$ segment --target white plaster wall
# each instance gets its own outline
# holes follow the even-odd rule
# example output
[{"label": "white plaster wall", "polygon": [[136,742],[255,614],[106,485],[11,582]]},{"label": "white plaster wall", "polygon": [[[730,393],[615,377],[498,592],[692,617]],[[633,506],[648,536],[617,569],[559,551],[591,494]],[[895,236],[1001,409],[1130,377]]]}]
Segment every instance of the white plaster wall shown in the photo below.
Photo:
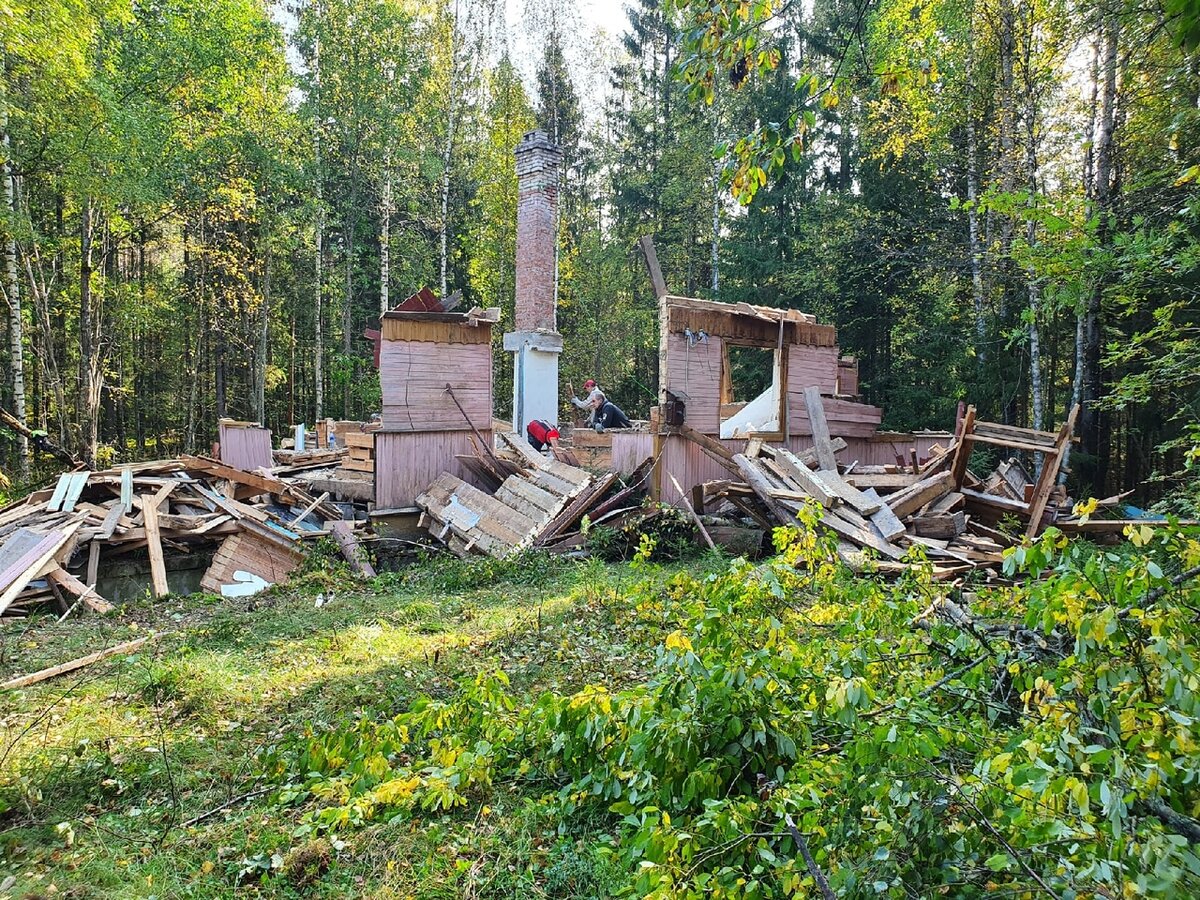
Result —
[{"label": "white plaster wall", "polygon": [[[533,349],[514,351],[514,428],[518,434],[524,435],[526,426],[531,420],[540,419],[558,426],[558,371],[559,353]],[[522,359],[524,367],[524,377],[521,371]]]}]

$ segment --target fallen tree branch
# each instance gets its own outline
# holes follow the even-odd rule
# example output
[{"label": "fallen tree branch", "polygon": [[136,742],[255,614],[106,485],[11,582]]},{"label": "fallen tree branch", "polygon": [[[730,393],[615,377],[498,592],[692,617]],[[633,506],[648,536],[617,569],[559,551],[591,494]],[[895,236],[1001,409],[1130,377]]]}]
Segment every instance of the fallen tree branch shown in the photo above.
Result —
[{"label": "fallen tree branch", "polygon": [[0,408],[0,423],[30,441],[35,449],[53,456],[69,467],[74,468],[83,464],[63,448],[50,440],[46,435],[32,431],[7,410]]},{"label": "fallen tree branch", "polygon": [[1135,802],[1134,806],[1140,813],[1150,815],[1156,818],[1166,827],[1175,833],[1185,838],[1194,846],[1200,844],[1200,823],[1196,820],[1177,812],[1157,797],[1141,799]]},{"label": "fallen tree branch", "polygon": [[195,816],[181,823],[178,828],[185,829],[193,826],[219,813],[235,804],[270,792],[275,787],[270,786],[246,792],[231,798],[218,806]]},{"label": "fallen tree branch", "polygon": [[811,854],[806,841],[795,825],[790,814],[785,814],[785,822],[789,832],[796,844],[810,873],[813,877],[825,900],[836,900],[836,897],[822,871]]}]

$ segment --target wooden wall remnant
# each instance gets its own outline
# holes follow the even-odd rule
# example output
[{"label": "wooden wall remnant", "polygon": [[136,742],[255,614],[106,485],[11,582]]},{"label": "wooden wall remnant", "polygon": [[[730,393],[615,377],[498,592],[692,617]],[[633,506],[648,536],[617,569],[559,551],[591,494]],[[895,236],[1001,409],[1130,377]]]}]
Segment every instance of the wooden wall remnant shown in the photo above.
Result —
[{"label": "wooden wall remnant", "polygon": [[720,389],[722,369],[723,345],[720,337],[710,336],[706,342],[698,342],[690,346],[685,334],[671,333],[667,340],[667,390],[686,400],[686,420],[689,425],[707,434],[719,434]]},{"label": "wooden wall remnant", "polygon": [[[456,458],[458,454],[470,455],[478,452],[471,431],[455,430],[415,432],[409,431],[383,430],[375,434],[375,505],[377,509],[398,509],[414,507],[417,496],[446,471],[465,481],[477,484],[474,475]],[[482,438],[491,446],[492,431],[480,429]]]},{"label": "wooden wall remnant", "polygon": [[629,475],[644,461],[653,455],[653,435],[647,431],[612,431],[611,458],[611,469],[622,475]]},{"label": "wooden wall remnant", "polygon": [[222,421],[219,425],[220,459],[226,464],[245,471],[253,471],[260,467],[270,467],[274,465],[272,454],[272,435],[271,430],[255,425]]},{"label": "wooden wall remnant", "polygon": [[220,595],[223,586],[237,584],[235,572],[241,571],[256,575],[272,585],[285,580],[301,561],[304,555],[296,548],[287,546],[248,530],[227,537],[221,544],[201,582],[201,588],[205,591]]},{"label": "wooden wall remnant", "polygon": [[[390,431],[428,431],[470,429],[472,425],[480,430],[491,429],[493,391],[491,347],[489,343],[462,344],[422,341],[403,341],[383,340],[380,371],[383,428]],[[446,389],[448,383],[467,415],[466,419]],[[474,328],[478,332],[488,329]]]}]

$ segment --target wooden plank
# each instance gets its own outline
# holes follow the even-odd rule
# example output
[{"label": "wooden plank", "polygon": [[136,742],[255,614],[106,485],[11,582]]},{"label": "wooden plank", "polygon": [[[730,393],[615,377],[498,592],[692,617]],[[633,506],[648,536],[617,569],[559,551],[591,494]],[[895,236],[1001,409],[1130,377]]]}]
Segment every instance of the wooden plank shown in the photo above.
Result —
[{"label": "wooden plank", "polygon": [[834,512],[824,514],[821,520],[822,525],[838,534],[863,547],[870,547],[889,559],[898,560],[903,557],[903,551],[880,538],[872,532],[846,520]]},{"label": "wooden plank", "polygon": [[834,504],[836,494],[792,452],[782,447],[775,447],[774,452],[774,462],[794,484],[826,508],[831,508]]},{"label": "wooden plank", "polygon": [[132,652],[158,635],[148,635],[137,639],[119,644],[74,660],[54,666],[26,675],[13,678],[0,685],[0,689],[9,690],[28,686],[93,664],[113,656]]},{"label": "wooden plank", "polygon": [[109,539],[118,525],[126,510],[125,506],[119,501],[113,503],[94,538],[101,540],[101,541]]},{"label": "wooden plank", "polygon": [[281,480],[244,471],[208,458],[185,455],[180,460],[190,469],[196,469],[204,472],[211,476],[249,487],[261,493],[278,495],[289,503],[293,496],[289,485]]},{"label": "wooden plank", "polygon": [[819,469],[836,471],[837,467],[836,457],[834,452],[819,389],[813,385],[804,389],[804,398],[808,412]]},{"label": "wooden plank", "polygon": [[58,565],[54,565],[45,575],[52,581],[69,591],[86,605],[97,612],[106,613],[112,610],[113,606],[96,592],[94,588],[85,584]]},{"label": "wooden plank", "polygon": [[960,426],[954,450],[954,456],[951,468],[953,490],[961,489],[966,472],[973,444],[972,435],[976,412],[974,405],[969,405]]},{"label": "wooden plank", "polygon": [[796,518],[781,502],[772,496],[773,486],[751,461],[741,454],[735,454],[732,458],[741,476],[776,518],[780,524],[788,525],[794,522]]},{"label": "wooden plank", "polygon": [[[818,464],[817,456],[815,448],[807,448],[794,454],[801,463],[810,468],[816,467]],[[830,445],[835,453],[845,450],[848,445],[844,439],[840,437],[835,437],[831,439]]]},{"label": "wooden plank", "polygon": [[656,252],[652,235],[643,235],[639,240],[655,294],[656,299],[664,298],[668,292]]},{"label": "wooden plank", "polygon": [[1040,529],[1042,517],[1048,503],[1051,492],[1055,484],[1065,451],[1069,447],[1080,407],[1077,403],[1071,410],[1066,421],[1059,431],[1056,449],[1051,453],[1047,453],[1044,458],[1041,472],[1029,504],[1030,518],[1026,533],[1029,538],[1035,537]]},{"label": "wooden plank", "polygon": [[70,539],[81,524],[77,521],[46,535],[34,545],[24,549],[19,558],[12,561],[0,575],[0,614],[4,611],[42,567],[52,560],[59,551]]},{"label": "wooden plank", "polygon": [[868,516],[877,511],[882,506],[882,502],[878,500],[878,494],[874,500],[847,483],[835,469],[821,469],[812,474],[818,479],[834,494],[864,516]]},{"label": "wooden plank", "polygon": [[98,578],[98,567],[100,558],[101,546],[101,540],[93,539],[90,544],[86,576],[86,584],[90,587],[94,588]]},{"label": "wooden plank", "polygon": [[583,516],[587,511],[618,479],[618,474],[610,472],[580,493],[537,533],[534,543],[540,543],[563,533]]},{"label": "wooden plank", "polygon": [[65,498],[73,477],[75,473],[63,473],[59,478],[53,493],[46,507],[47,511],[59,511]]},{"label": "wooden plank", "polygon": [[907,529],[891,508],[882,502],[874,488],[870,488],[863,492],[867,498],[880,501],[880,508],[869,515],[872,524],[877,528],[884,539],[890,542],[906,533]]},{"label": "wooden plank", "polygon": [[67,490],[62,500],[61,510],[65,512],[73,512],[82,492],[88,481],[90,471],[85,471],[73,473],[70,480]]},{"label": "wooden plank", "polygon": [[150,563],[152,592],[157,599],[166,596],[169,592],[159,528],[158,509],[159,498],[157,494],[143,503],[144,526]]},{"label": "wooden plank", "polygon": [[120,501],[126,513],[131,512],[133,508],[133,470],[131,466],[126,466],[121,469],[120,478]]},{"label": "wooden plank", "polygon": [[909,473],[863,473],[858,471],[844,475],[847,482],[857,488],[864,491],[869,488],[888,490],[899,490],[910,486],[919,480],[919,476]]},{"label": "wooden plank", "polygon": [[898,518],[902,518],[919,510],[926,504],[941,497],[952,490],[953,472],[939,472],[920,481],[910,487],[887,498],[887,503]]},{"label": "wooden plank", "polygon": [[713,550],[717,549],[704,524],[688,499],[686,493],[672,474],[670,477],[671,480],[678,493],[680,494],[681,500],[708,547]]}]

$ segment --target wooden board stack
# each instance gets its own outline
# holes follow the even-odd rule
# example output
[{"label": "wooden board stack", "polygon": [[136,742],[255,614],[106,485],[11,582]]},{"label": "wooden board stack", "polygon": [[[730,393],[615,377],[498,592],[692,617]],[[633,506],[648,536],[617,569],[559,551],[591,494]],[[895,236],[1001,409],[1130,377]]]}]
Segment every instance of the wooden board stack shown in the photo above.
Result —
[{"label": "wooden board stack", "polygon": [[556,551],[568,551],[581,545],[580,524],[585,516],[593,523],[609,523],[640,508],[647,466],[642,468],[623,486],[615,472],[595,476],[585,470],[539,453],[522,437],[513,433],[499,434],[504,450],[497,454],[486,449],[468,467],[492,492],[486,491],[445,472],[416,499],[422,510],[421,524],[459,556],[481,552],[499,559],[527,547],[540,546]]},{"label": "wooden board stack", "polygon": [[269,474],[243,471],[210,458],[185,456],[180,459],[136,464],[97,472],[79,471],[64,473],[53,487],[33,494],[0,510],[0,615],[21,615],[38,604],[55,603],[64,613],[79,603],[101,612],[112,606],[94,590],[103,563],[144,553],[149,563],[151,590],[157,598],[170,592],[168,555],[217,550],[201,584],[215,594],[257,578],[268,584],[284,580],[302,558],[304,540],[329,534],[343,512],[324,495],[314,497],[299,486]]}]

